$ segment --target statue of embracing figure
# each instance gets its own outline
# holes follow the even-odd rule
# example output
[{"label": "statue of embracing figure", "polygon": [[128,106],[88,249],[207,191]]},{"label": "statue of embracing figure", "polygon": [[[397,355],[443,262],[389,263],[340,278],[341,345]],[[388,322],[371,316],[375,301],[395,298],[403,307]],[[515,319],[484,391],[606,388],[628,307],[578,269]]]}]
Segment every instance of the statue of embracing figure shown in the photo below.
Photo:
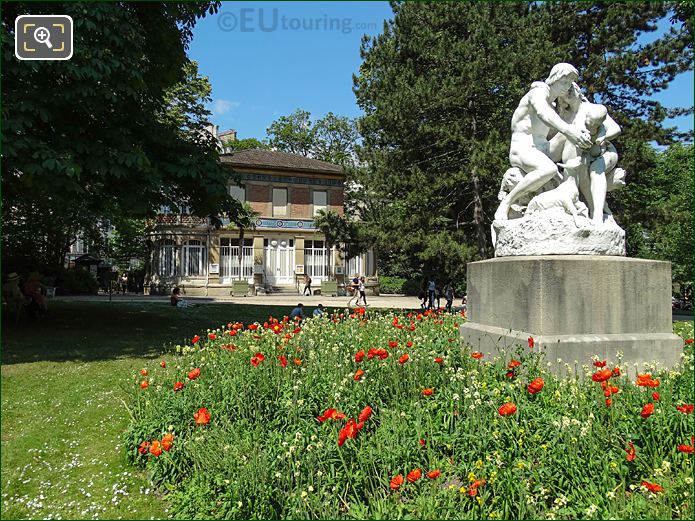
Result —
[{"label": "statue of embracing figure", "polygon": [[[499,197],[501,202],[494,215],[493,236],[496,240],[497,229],[511,229],[518,217],[533,219],[535,229],[543,222],[542,214],[549,218],[551,210],[556,218],[561,208],[577,229],[603,225],[611,214],[606,203],[606,192],[624,185],[625,171],[617,167],[618,155],[611,141],[621,133],[621,128],[610,116],[605,105],[592,103],[582,94],[577,82],[579,76],[576,68],[567,62],[554,65],[546,81],[533,83],[530,89],[522,98],[512,117],[511,126],[512,134],[509,155],[511,167],[504,175]],[[611,219],[608,225],[620,231],[624,251],[624,233]],[[575,252],[570,244],[556,253]],[[589,252],[606,253],[592,245]],[[612,246],[608,254],[615,254],[616,248]],[[580,245],[576,252],[585,253]],[[532,240],[543,239],[542,234]]]}]

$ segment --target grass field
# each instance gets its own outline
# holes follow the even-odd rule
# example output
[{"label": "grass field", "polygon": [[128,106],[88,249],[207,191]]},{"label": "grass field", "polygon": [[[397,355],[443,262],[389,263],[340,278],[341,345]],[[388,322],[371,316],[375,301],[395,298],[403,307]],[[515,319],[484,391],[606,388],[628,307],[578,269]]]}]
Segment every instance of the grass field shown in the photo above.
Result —
[{"label": "grass field", "polygon": [[195,333],[231,320],[252,321],[265,319],[269,313],[284,315],[289,309],[264,306],[208,305],[182,310],[163,304],[69,303],[55,302],[49,316],[38,322],[3,323],[2,384],[2,519],[31,518],[73,518],[142,519],[166,517],[165,503],[154,499],[147,477],[126,463],[120,440],[128,419],[122,401],[133,374],[172,345],[190,338]]},{"label": "grass field", "polygon": [[2,519],[23,518],[75,518],[142,519],[167,517],[166,504],[151,488],[147,475],[127,463],[122,445],[122,435],[128,423],[127,413],[122,401],[131,390],[133,377],[140,368],[149,365],[174,344],[188,342],[193,335],[231,321],[250,322],[264,320],[268,315],[281,316],[290,312],[288,307],[213,304],[182,310],[164,304],[84,303],[54,302],[49,316],[39,322],[3,323],[2,344]]}]

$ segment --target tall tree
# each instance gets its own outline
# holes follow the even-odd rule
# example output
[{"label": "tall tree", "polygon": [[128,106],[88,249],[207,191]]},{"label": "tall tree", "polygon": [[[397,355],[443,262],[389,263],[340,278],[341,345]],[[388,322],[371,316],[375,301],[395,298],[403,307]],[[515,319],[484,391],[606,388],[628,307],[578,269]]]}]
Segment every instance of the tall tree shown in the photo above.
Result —
[{"label": "tall tree", "polygon": [[272,123],[267,130],[268,140],[270,146],[279,150],[295,154],[306,156],[310,155],[315,143],[315,134],[311,120],[311,113],[298,109],[295,112],[287,116],[282,116]]}]

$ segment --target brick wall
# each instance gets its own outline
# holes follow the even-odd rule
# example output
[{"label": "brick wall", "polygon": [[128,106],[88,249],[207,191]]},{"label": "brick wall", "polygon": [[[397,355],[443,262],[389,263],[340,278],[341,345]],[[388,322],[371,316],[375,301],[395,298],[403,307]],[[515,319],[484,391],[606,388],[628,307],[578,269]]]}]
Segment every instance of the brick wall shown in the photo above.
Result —
[{"label": "brick wall", "polygon": [[247,192],[246,196],[249,204],[253,210],[260,213],[261,217],[272,217],[272,195],[270,187],[266,185],[249,184],[248,182],[246,188]]},{"label": "brick wall", "polygon": [[343,214],[343,209],[344,195],[342,190],[329,190],[328,194],[329,202],[328,200],[329,209],[339,214]]},{"label": "brick wall", "polygon": [[290,187],[289,193],[290,217],[296,219],[306,219],[310,218],[311,203],[310,198],[310,192],[309,188],[299,187]]}]

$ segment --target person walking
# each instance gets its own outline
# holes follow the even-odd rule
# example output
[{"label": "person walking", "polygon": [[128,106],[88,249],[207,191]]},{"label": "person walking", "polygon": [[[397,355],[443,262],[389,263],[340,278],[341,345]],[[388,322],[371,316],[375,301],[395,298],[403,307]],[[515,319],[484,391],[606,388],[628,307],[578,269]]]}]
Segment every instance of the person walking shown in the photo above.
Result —
[{"label": "person walking", "polygon": [[348,309],[352,304],[354,299],[356,305],[359,300],[360,296],[359,289],[359,275],[356,275],[352,280],[349,288],[351,291],[351,295],[352,295],[347,304]]},{"label": "person walking", "polygon": [[309,274],[305,274],[304,277],[304,288],[303,295],[306,295],[307,290],[310,297],[312,294],[311,286],[312,280]]},{"label": "person walking", "polygon": [[446,311],[451,313],[453,301],[455,297],[454,294],[454,290],[451,282],[448,282],[444,288],[444,294],[446,302]]},{"label": "person walking", "polygon": [[363,276],[359,278],[358,287],[359,296],[357,302],[359,306],[359,302],[362,298],[363,306],[367,306],[366,296],[365,277]]},{"label": "person walking", "polygon": [[434,303],[436,295],[436,281],[432,276],[427,283],[428,298],[428,302],[427,309],[434,309]]}]

